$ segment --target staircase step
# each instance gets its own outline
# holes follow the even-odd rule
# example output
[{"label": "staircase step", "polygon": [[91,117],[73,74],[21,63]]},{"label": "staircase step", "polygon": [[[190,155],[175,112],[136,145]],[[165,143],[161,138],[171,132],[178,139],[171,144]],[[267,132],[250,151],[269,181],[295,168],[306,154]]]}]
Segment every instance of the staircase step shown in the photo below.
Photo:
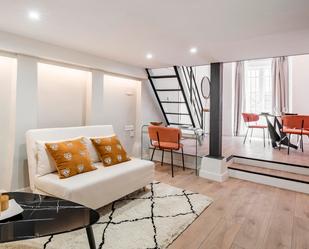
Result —
[{"label": "staircase step", "polygon": [[156,89],[156,91],[181,91],[181,89]]},{"label": "staircase step", "polygon": [[291,164],[275,161],[267,160],[259,158],[250,158],[236,155],[232,155],[233,161],[234,163],[239,164],[247,165],[264,168],[277,170],[287,172],[303,175],[308,175],[309,177],[309,166],[293,164]]},{"label": "staircase step", "polygon": [[167,112],[164,114],[171,115],[190,115],[187,113],[177,113]]},{"label": "staircase step", "polygon": [[177,76],[175,75],[162,75],[160,76],[150,76],[150,78],[155,79],[160,79],[173,78],[177,78]]},{"label": "staircase step", "polygon": [[185,102],[183,101],[161,101],[161,103],[165,103],[170,104],[168,103],[175,104],[185,104]]},{"label": "staircase step", "polygon": [[227,167],[231,169],[243,171],[245,172],[258,174],[268,176],[285,179],[285,180],[289,180],[301,182],[309,184],[309,176],[307,175],[297,174],[283,171],[279,170],[263,168],[261,167],[238,164],[234,163]]},{"label": "staircase step", "polygon": [[268,185],[276,187],[290,190],[309,194],[309,179],[307,175],[303,175],[285,172],[278,170],[267,169],[254,166],[243,165],[234,163],[229,166],[228,167],[229,176],[232,177],[257,183],[262,184]]},{"label": "staircase step", "polygon": [[192,126],[192,124],[188,124],[178,123],[170,123],[170,125],[184,126]]}]

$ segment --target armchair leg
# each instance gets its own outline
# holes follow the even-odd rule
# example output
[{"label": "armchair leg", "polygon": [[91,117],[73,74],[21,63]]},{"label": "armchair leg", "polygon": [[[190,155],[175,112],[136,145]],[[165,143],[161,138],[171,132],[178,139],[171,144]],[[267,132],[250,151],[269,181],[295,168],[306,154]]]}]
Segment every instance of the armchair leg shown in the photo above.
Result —
[{"label": "armchair leg", "polygon": [[255,129],[251,128],[251,132],[250,141],[251,144],[253,134],[253,130]]},{"label": "armchair leg", "polygon": [[182,152],[182,160],[183,166],[183,170],[185,170],[184,159],[184,155],[183,148],[181,148]]},{"label": "armchair leg", "polygon": [[289,138],[288,151],[288,155],[290,155],[290,147],[291,137],[291,133],[289,134]]},{"label": "armchair leg", "polygon": [[265,129],[263,127],[263,137],[264,147],[265,149]]},{"label": "armchair leg", "polygon": [[246,134],[244,139],[243,144],[245,144],[249,130],[249,128],[247,128]]},{"label": "armchair leg", "polygon": [[172,177],[174,177],[173,163],[173,150],[171,150],[171,163],[172,173]]},{"label": "armchair leg", "polygon": [[154,153],[156,149],[156,147],[154,147],[153,150],[151,158],[151,162],[153,159]]},{"label": "armchair leg", "polygon": [[164,156],[164,149],[162,149],[162,153],[161,166],[163,166]]},{"label": "armchair leg", "polygon": [[303,139],[303,135],[301,135],[301,142],[302,152],[304,152],[304,148]]}]

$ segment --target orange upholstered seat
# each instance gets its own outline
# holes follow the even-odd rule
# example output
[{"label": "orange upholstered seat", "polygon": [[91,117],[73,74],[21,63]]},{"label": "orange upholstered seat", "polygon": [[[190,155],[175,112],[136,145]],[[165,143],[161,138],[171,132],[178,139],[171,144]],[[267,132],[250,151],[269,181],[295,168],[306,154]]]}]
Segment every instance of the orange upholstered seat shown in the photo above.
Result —
[{"label": "orange upholstered seat", "polygon": [[285,128],[285,126],[282,130],[282,132],[286,133],[291,134],[301,135],[302,134],[302,130],[301,129],[297,129]]}]

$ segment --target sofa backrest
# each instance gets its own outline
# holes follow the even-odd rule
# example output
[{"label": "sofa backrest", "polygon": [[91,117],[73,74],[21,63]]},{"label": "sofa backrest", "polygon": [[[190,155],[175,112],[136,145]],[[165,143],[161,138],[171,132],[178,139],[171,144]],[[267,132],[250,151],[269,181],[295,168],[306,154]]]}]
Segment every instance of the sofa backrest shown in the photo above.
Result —
[{"label": "sofa backrest", "polygon": [[79,137],[81,136],[90,137],[107,136],[115,134],[112,125],[98,125],[96,126],[69,127],[63,128],[37,129],[29,130],[26,134],[27,155],[28,161],[28,167],[30,186],[31,190],[35,191],[34,182],[34,178],[36,174],[37,170],[37,146],[36,141],[51,141],[64,140]]}]

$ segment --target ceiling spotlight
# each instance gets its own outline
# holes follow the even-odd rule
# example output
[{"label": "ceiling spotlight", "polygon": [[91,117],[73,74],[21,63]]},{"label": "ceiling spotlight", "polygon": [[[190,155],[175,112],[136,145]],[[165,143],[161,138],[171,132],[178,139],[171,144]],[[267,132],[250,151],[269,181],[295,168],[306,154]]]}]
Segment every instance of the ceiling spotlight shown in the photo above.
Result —
[{"label": "ceiling spotlight", "polygon": [[190,50],[190,53],[193,54],[197,53],[197,48],[196,47],[192,47]]},{"label": "ceiling spotlight", "polygon": [[28,17],[32,20],[35,20],[36,21],[40,19],[40,14],[36,11],[31,11],[28,13]]},{"label": "ceiling spotlight", "polygon": [[146,54],[146,56],[147,59],[152,59],[153,57],[154,56],[150,53]]}]

